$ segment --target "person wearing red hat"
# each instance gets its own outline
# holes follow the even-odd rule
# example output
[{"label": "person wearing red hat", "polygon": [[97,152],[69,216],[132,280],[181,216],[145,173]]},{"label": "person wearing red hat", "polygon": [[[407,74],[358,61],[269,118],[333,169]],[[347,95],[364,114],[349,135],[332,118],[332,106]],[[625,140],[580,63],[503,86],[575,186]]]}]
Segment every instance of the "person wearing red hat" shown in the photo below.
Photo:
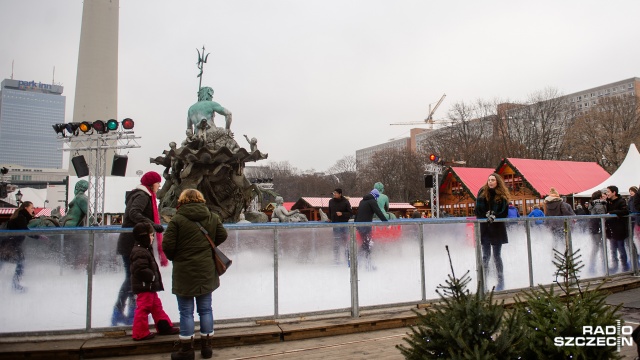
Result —
[{"label": "person wearing red hat", "polygon": [[[162,249],[162,233],[165,229],[160,223],[156,194],[160,186],[162,178],[157,172],[151,171],[144,174],[140,179],[141,184],[128,193],[126,197],[126,206],[121,228],[127,228],[129,231],[121,233],[118,240],[117,249],[117,253],[122,257],[125,273],[125,278],[119,291],[116,303],[114,307],[111,321],[111,325],[114,326],[121,324],[128,325],[132,325],[136,306],[131,286],[130,265],[130,255],[135,243],[135,238],[130,230],[137,224],[145,222],[153,226],[156,233],[156,242],[160,259],[160,265],[164,267],[168,265],[168,261]],[[125,316],[125,308],[128,302],[128,311]]]}]

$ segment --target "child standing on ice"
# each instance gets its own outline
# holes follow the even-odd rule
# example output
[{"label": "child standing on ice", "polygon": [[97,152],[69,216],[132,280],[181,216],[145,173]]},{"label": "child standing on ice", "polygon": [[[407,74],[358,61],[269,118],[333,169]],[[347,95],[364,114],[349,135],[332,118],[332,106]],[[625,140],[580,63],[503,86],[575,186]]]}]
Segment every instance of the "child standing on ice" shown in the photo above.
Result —
[{"label": "child standing on ice", "polygon": [[131,268],[131,284],[133,293],[136,294],[136,308],[133,323],[132,336],[134,341],[146,340],[154,338],[156,334],[149,331],[148,315],[151,314],[156,325],[156,330],[159,335],[170,335],[179,333],[179,329],[174,327],[168,315],[164,312],[161,301],[156,292],[164,290],[161,276],[158,265],[154,258],[151,244],[153,243],[155,231],[152,225],[146,221],[135,225],[132,232],[135,239],[135,244],[130,254]]}]

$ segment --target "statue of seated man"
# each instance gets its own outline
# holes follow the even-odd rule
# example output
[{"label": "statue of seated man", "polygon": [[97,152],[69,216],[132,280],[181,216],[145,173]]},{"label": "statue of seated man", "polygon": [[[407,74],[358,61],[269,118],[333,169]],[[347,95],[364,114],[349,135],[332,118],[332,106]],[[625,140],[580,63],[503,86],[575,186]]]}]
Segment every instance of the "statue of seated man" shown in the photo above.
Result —
[{"label": "statue of seated man", "polygon": [[[395,215],[394,214],[389,212],[389,200],[388,196],[383,193],[384,191],[384,185],[380,182],[376,182],[374,185],[374,189],[378,190],[380,194],[379,198],[377,199],[378,205],[383,213],[386,217],[388,219],[396,219]],[[374,219],[375,219],[379,218],[374,213]]]},{"label": "statue of seated man", "polygon": [[232,116],[231,112],[220,105],[219,103],[212,101],[214,90],[210,87],[202,87],[198,93],[198,102],[193,105],[188,109],[187,130],[187,136],[194,134],[201,136],[210,128],[216,128],[214,121],[215,113],[225,116],[225,130],[231,137],[230,125],[232,121]]},{"label": "statue of seated man", "polygon": [[77,182],[74,191],[75,195],[74,199],[70,202],[67,214],[59,220],[62,227],[74,227],[83,226],[86,215],[88,211],[88,197],[84,194],[88,190],[89,184],[86,180],[81,180]]},{"label": "statue of seated man", "polygon": [[280,195],[275,198],[276,203],[276,207],[273,212],[272,217],[278,218],[280,222],[304,222],[309,221],[304,214],[301,214],[299,210],[295,210],[289,211],[284,207],[283,203],[283,199]]}]

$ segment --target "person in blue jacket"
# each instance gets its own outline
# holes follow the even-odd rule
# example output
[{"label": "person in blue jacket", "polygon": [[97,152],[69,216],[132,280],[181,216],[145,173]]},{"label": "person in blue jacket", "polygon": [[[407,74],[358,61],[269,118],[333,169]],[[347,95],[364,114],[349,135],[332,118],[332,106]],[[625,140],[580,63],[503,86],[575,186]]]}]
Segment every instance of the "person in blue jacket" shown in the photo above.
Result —
[{"label": "person in blue jacket", "polygon": [[[529,212],[528,218],[529,217],[534,217],[536,218],[541,217],[545,217],[544,213],[540,208],[538,205],[534,205],[534,207],[530,214]],[[543,222],[543,220],[535,220],[535,224],[538,225],[542,224]]]}]

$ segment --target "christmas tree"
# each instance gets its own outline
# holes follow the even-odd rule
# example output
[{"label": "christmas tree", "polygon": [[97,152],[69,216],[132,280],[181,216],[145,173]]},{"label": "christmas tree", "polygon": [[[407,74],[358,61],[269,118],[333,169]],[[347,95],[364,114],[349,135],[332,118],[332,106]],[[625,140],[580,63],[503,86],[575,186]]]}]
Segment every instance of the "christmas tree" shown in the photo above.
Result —
[{"label": "christmas tree", "polygon": [[418,317],[418,323],[404,339],[409,344],[396,346],[407,359],[514,359],[525,350],[525,331],[521,324],[519,311],[506,311],[503,302],[498,303],[493,300],[493,289],[486,298],[478,292],[470,294],[466,287],[471,280],[468,271],[460,278],[456,278],[447,246],[451,272],[445,285],[439,285],[437,292],[442,300],[423,314],[414,310]]},{"label": "christmas tree", "polygon": [[620,306],[613,307],[606,304],[607,293],[600,291],[600,285],[591,291],[587,285],[584,289],[579,279],[579,273],[582,268],[579,251],[571,253],[567,249],[564,253],[554,250],[554,264],[557,270],[555,284],[548,289],[542,286],[532,291],[524,291],[522,298],[518,297],[517,307],[522,310],[524,323],[527,332],[528,346],[522,357],[526,359],[620,359],[616,346],[557,346],[553,339],[557,337],[583,337],[583,326],[602,327],[616,325],[616,321],[620,319],[617,313]]}]

